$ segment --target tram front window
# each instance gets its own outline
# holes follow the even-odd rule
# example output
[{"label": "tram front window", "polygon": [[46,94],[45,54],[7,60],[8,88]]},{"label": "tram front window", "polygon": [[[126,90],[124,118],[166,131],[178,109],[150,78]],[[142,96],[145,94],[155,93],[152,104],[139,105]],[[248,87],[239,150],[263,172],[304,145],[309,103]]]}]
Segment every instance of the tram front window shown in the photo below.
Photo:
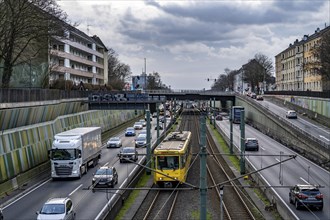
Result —
[{"label": "tram front window", "polygon": [[158,163],[157,164],[157,168],[161,170],[174,170],[179,168],[179,157],[177,156],[158,156],[157,159]]}]

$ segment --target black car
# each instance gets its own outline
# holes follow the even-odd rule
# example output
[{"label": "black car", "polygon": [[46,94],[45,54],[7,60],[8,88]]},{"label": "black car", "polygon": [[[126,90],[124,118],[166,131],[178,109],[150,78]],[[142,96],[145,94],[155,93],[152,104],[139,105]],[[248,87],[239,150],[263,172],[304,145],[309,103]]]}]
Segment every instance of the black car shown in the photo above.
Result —
[{"label": "black car", "polygon": [[118,174],[115,168],[116,167],[100,167],[93,176],[92,183],[94,186],[95,187],[99,186],[110,187],[114,187],[114,185],[118,183]]},{"label": "black car", "polygon": [[320,191],[318,187],[319,186],[309,185],[296,185],[291,188],[290,187],[289,198],[290,203],[295,204],[295,206],[297,210],[303,207],[313,207],[317,208],[320,210],[324,209],[323,208],[323,195]]},{"label": "black car", "polygon": [[120,163],[134,161],[136,162],[138,159],[138,152],[137,152],[135,147],[123,147],[120,151],[120,153],[118,155],[120,162]]},{"label": "black car", "polygon": [[245,149],[246,151],[253,150],[257,151],[259,150],[259,146],[258,141],[256,138],[246,138],[245,143]]}]

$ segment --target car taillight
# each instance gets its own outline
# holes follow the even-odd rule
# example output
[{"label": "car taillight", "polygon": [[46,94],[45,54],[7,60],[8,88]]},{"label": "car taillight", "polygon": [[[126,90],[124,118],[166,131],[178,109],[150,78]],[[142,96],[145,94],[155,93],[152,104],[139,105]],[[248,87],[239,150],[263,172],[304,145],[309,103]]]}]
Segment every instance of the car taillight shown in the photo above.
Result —
[{"label": "car taillight", "polygon": [[315,198],[318,199],[323,199],[323,194],[319,193],[321,194],[316,195]]},{"label": "car taillight", "polygon": [[301,199],[305,199],[309,197],[304,194],[298,194],[298,198]]}]

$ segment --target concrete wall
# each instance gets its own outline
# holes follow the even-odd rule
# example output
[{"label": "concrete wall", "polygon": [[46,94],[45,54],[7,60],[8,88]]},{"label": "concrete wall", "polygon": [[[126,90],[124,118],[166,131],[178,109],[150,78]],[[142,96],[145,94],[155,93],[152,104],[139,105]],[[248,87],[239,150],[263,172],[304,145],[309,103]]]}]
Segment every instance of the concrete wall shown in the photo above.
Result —
[{"label": "concrete wall", "polygon": [[[103,110],[101,111],[88,111],[59,117],[52,121],[17,128],[3,131],[0,135],[0,195],[6,190],[8,190],[8,187],[3,187],[7,184],[6,181],[11,180],[9,184],[13,187],[16,187],[22,184],[34,175],[41,171],[39,167],[48,162],[48,151],[51,147],[54,135],[57,133],[77,127],[90,126],[98,126],[102,127],[102,132],[113,128],[123,123],[136,117],[134,110],[128,110],[124,111],[116,110]],[[142,115],[142,111],[138,111],[138,115]],[[37,172],[32,171],[36,168],[37,168]]]},{"label": "concrete wall", "polygon": [[248,98],[237,96],[235,105],[240,105],[245,107],[245,118],[247,123],[281,143],[286,146],[294,150],[300,154],[320,165],[326,168],[330,166],[327,162],[329,159],[329,154],[328,150],[329,146],[323,145],[315,138],[308,133],[302,130],[297,129],[296,127],[287,120],[280,117],[274,114],[266,108],[256,103],[252,100]]}]

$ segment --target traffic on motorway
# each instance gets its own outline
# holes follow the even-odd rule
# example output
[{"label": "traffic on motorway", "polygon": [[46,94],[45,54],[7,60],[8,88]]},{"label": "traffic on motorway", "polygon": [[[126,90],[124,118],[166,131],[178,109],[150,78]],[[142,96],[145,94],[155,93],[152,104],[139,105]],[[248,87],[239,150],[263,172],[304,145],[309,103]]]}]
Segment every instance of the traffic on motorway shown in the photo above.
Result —
[{"label": "traffic on motorway", "polygon": [[[146,124],[144,119],[136,122],[140,125],[132,129],[128,128],[115,135],[104,143],[100,143],[100,131],[99,127],[73,129],[56,135],[54,139],[54,149],[50,151],[50,156],[52,165],[51,178],[37,185],[4,206],[2,210],[5,219],[98,219],[100,214],[107,203],[116,194],[121,193],[112,187],[121,188],[124,182],[131,177],[131,173],[146,154],[146,144],[136,146],[136,140],[139,135],[146,136]],[[151,118],[150,126],[151,144],[154,144],[157,138],[157,129],[154,129],[158,123]],[[163,122],[159,122],[160,126],[164,126]],[[79,170],[76,165],[80,165],[81,169]],[[160,134],[165,131],[160,129]],[[127,134],[129,129],[131,133]]]},{"label": "traffic on motorway", "polygon": [[[330,183],[329,181],[330,173],[321,167],[299,155],[290,149],[250,126],[245,125],[245,139],[248,140],[252,138],[258,140],[258,149],[251,151],[245,151],[246,160],[256,170],[265,169],[259,172],[264,180],[274,193],[279,198],[279,202],[283,203],[292,215],[297,219],[330,219],[329,209],[330,205],[329,196]],[[240,125],[234,125],[233,132],[233,141],[238,153],[241,152],[240,143]],[[228,119],[221,121],[216,121],[217,125],[228,138],[230,135],[230,124]],[[312,188],[304,192],[297,190],[299,187]],[[294,158],[283,163],[280,162],[294,155],[298,155]],[[278,163],[278,165],[264,169],[264,168],[275,164]],[[295,190],[296,189],[296,197],[292,196]]]}]

